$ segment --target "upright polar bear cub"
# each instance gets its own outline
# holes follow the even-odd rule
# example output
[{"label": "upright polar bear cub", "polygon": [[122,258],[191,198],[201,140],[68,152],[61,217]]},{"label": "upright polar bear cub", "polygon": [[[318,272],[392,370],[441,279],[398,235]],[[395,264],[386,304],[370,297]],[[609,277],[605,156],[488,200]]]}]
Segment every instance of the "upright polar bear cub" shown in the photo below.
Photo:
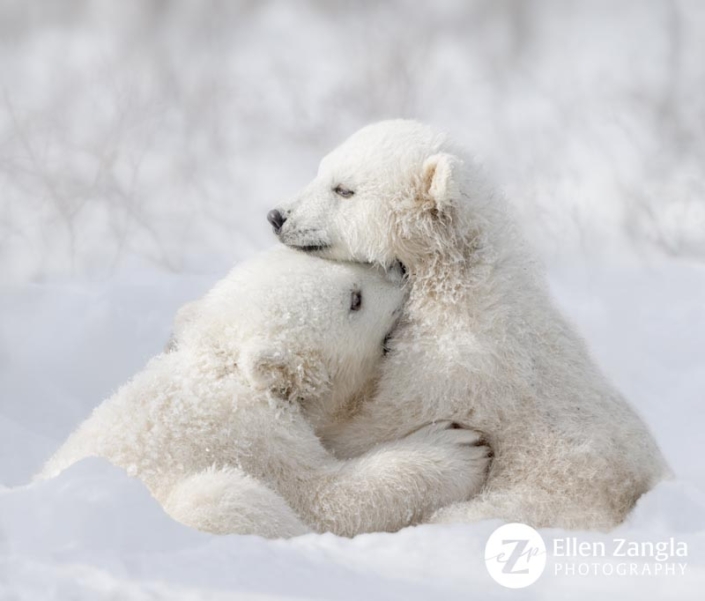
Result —
[{"label": "upright polar bear cub", "polygon": [[281,247],[235,268],[200,301],[188,306],[188,319],[182,320],[170,352],[159,355],[116,394],[99,406],[47,463],[40,477],[50,477],[83,457],[101,455],[143,481],[173,517],[191,526],[215,533],[254,533],[271,537],[327,530],[346,535],[375,530],[394,530],[429,517],[435,509],[477,491],[485,478],[486,452],[475,432],[450,428],[448,423],[424,427],[402,440],[379,447],[352,461],[338,461],[323,448],[313,429],[339,419],[373,386],[382,360],[385,335],[393,328],[404,296],[399,274],[395,281],[382,270],[351,264],[337,264]]},{"label": "upright polar bear cub", "polygon": [[507,213],[505,202],[486,184],[474,163],[445,136],[420,123],[398,120],[364,127],[322,160],[317,176],[291,204],[270,212],[268,217],[283,243],[332,259],[389,265],[398,259],[406,266],[411,287],[402,326],[394,336],[375,399],[363,405],[356,416],[326,430],[325,441],[339,456],[354,456],[381,442],[394,440],[417,425],[441,419],[452,419],[484,431],[495,454],[485,489],[473,499],[438,512],[435,521],[461,521],[491,518],[518,521],[541,527],[609,529],[622,521],[640,496],[669,471],[647,427],[594,365],[582,340],[559,313],[548,294],[545,279]]}]

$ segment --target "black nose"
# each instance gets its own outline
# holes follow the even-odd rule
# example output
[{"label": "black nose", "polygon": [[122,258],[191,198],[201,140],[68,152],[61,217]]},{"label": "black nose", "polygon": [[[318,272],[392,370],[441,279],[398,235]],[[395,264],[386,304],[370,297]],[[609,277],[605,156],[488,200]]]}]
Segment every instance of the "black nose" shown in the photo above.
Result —
[{"label": "black nose", "polygon": [[275,209],[270,211],[267,215],[267,219],[273,227],[275,233],[278,234],[280,231],[286,219],[279,210]]}]

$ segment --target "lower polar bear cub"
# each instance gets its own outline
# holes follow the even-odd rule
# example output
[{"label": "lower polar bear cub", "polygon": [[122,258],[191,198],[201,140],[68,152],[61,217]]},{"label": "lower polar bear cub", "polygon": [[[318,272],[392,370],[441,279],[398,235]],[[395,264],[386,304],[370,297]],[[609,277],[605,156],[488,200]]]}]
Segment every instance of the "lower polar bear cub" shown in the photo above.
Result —
[{"label": "lower polar bear cub", "polygon": [[381,442],[394,440],[417,425],[440,419],[452,419],[484,431],[495,454],[485,489],[472,500],[440,511],[435,521],[460,521],[496,518],[549,527],[609,529],[622,521],[640,496],[669,471],[646,425],[594,365],[580,337],[559,313],[548,294],[545,276],[531,257],[501,198],[485,183],[476,165],[443,134],[416,122],[398,120],[364,127],[322,160],[317,176],[291,204],[272,210],[268,216],[282,242],[328,258],[389,265],[398,260],[406,266],[411,290],[402,325],[394,336],[376,397],[352,417],[325,432],[325,442],[341,456],[358,454]]},{"label": "lower polar bear cub", "polygon": [[199,529],[216,533],[254,533],[269,537],[298,535],[311,529],[349,535],[372,530],[394,530],[429,517],[435,509],[476,492],[484,481],[487,456],[478,434],[442,423],[424,427],[399,441],[379,447],[354,460],[338,461],[323,448],[313,428],[336,420],[373,387],[383,355],[384,339],[395,323],[404,295],[400,280],[374,268],[330,262],[281,247],[237,267],[199,302],[187,306],[187,317],[178,324],[177,341],[109,399],[99,406],[47,463],[40,477],[50,477],[86,456],[102,456],[141,479],[174,518]]}]

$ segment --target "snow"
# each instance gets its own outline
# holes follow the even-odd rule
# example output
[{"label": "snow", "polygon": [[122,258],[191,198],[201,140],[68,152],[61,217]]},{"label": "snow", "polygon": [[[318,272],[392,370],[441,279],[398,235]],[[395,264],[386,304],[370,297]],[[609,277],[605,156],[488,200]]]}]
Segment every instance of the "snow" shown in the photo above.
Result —
[{"label": "snow", "polygon": [[[0,119],[0,599],[388,599],[547,598],[700,599],[705,588],[705,469],[702,430],[705,423],[705,175],[702,85],[705,80],[705,11],[698,1],[653,2],[435,2],[410,10],[401,2],[346,4],[313,2],[211,3],[77,0],[59,5],[9,0],[0,5],[0,72],[3,80]],[[547,543],[568,535],[609,544],[616,536],[638,541],[678,540],[688,544],[686,575],[626,576],[559,576],[553,556],[538,583],[519,591],[507,591],[491,580],[484,566],[484,543],[499,523],[408,528],[396,534],[369,534],[350,540],[315,534],[288,541],[200,534],[170,520],[138,481],[98,458],[80,462],[52,481],[31,483],[41,464],[91,410],[164,346],[176,308],[206,291],[232,264],[273,243],[264,215],[280,199],[294,194],[314,173],[318,159],[343,137],[367,121],[395,115],[415,116],[449,128],[476,151],[515,203],[522,224],[543,255],[557,301],[587,339],[598,362],[649,422],[676,475],[642,498],[627,523],[611,534],[541,531]]]},{"label": "snow", "polygon": [[[677,475],[644,497],[626,525],[608,535],[577,533],[581,540],[665,540],[673,536],[689,545],[685,576],[593,577],[543,575],[537,583],[522,591],[503,590],[489,578],[484,565],[484,542],[499,523],[409,528],[397,534],[371,534],[348,540],[329,535],[311,535],[289,541],[267,541],[254,537],[217,537],[192,531],[167,517],[141,484],[101,459],[84,460],[51,481],[29,483],[40,464],[82,418],[164,344],[175,307],[207,290],[212,280],[206,277],[133,272],[131,276],[100,283],[66,282],[5,289],[1,347],[7,360],[0,367],[0,389],[3,401],[0,423],[0,481],[6,488],[0,491],[0,599],[113,599],[220,599],[236,591],[240,598],[269,599],[319,598],[324,599],[462,599],[479,592],[488,600],[517,594],[532,598],[570,595],[591,600],[598,591],[618,593],[623,597],[696,599],[705,584],[705,466],[702,461],[702,392],[705,381],[699,342],[705,339],[705,267],[695,264],[669,261],[658,266],[617,268],[576,265],[551,270],[554,295],[587,338],[604,369],[633,400],[654,431]],[[568,533],[543,530],[545,541]]]},{"label": "snow", "polygon": [[[236,591],[245,598],[266,599],[314,598],[352,600],[363,598],[396,599],[462,599],[481,591],[484,598],[503,598],[511,594],[490,581],[483,563],[484,542],[498,523],[450,526],[423,526],[392,534],[364,535],[351,540],[328,535],[309,535],[290,541],[268,541],[255,537],[216,537],[199,533],[171,521],[141,485],[101,459],[89,459],[77,464],[52,481],[15,489],[0,496],[1,524],[6,535],[1,566],[6,577],[0,584],[2,598],[35,599],[37,589],[57,591],[57,598],[132,598],[218,598],[227,591]],[[575,579],[546,576],[525,593],[535,598],[572,592],[577,599],[589,599],[597,590],[621,591],[631,599],[660,589],[679,592],[677,598],[696,599],[697,589],[705,584],[704,526],[705,495],[678,483],[665,483],[642,500],[629,523],[615,532],[613,536],[661,540],[667,533],[689,543],[688,571],[684,577],[630,579],[580,578],[578,591]],[[608,540],[604,536],[584,534],[580,540]],[[544,531],[547,542],[555,533]],[[678,526],[687,523],[685,531]]]}]

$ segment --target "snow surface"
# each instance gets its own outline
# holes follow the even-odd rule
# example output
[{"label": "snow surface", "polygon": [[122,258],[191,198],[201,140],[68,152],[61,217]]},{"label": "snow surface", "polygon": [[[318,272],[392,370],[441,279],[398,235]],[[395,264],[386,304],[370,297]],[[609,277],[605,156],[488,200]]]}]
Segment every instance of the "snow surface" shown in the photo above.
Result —
[{"label": "snow surface", "polygon": [[[432,3],[242,2],[187,2],[71,0],[62,3],[8,0],[0,4],[0,579],[0,600],[82,599],[448,599],[541,598],[702,599],[705,586],[705,262],[705,122],[702,117],[705,76],[705,5],[700,2],[441,1]],[[273,243],[264,215],[277,199],[292,195],[314,172],[318,159],[348,133],[370,120],[397,115],[420,117],[448,128],[480,154],[515,204],[528,234],[542,252],[558,302],[587,339],[600,365],[647,419],[676,474],[643,498],[626,524],[610,535],[578,533],[580,540],[679,540],[689,544],[685,576],[555,576],[552,558],[539,582],[521,591],[505,590],[490,579],[484,565],[484,544],[498,523],[410,528],[395,534],[370,534],[350,540],[316,534],[289,541],[267,541],[254,537],[217,537],[189,530],[167,517],[141,484],[98,458],[81,462],[50,482],[30,483],[43,461],[96,406],[164,346],[176,308],[206,291],[235,262]],[[546,542],[569,533],[544,529]]]},{"label": "snow surface", "polygon": [[[142,485],[101,459],[87,459],[50,481],[27,484],[47,456],[91,409],[164,345],[175,308],[209,287],[210,278],[144,272],[102,283],[66,282],[5,289],[3,295],[0,383],[0,482],[7,487],[0,492],[0,599],[221,599],[236,591],[239,598],[268,599],[465,599],[477,593],[488,599],[521,596],[527,598],[564,597],[593,599],[597,590],[620,594],[620,598],[700,599],[705,585],[705,471],[702,436],[704,375],[701,345],[705,337],[705,267],[672,261],[659,266],[620,268],[574,266],[552,270],[552,283],[557,298],[588,339],[601,365],[638,407],[654,431],[677,476],[643,497],[627,524],[611,535],[579,534],[581,540],[665,540],[672,536],[690,547],[685,576],[559,577],[546,572],[537,583],[522,591],[504,590],[491,580],[484,567],[484,544],[498,522],[451,526],[423,526],[392,534],[371,534],[348,540],[329,535],[312,535],[289,541],[267,541],[254,537],[218,537],[195,532],[170,520]],[[545,540],[567,533],[543,531]]]}]

